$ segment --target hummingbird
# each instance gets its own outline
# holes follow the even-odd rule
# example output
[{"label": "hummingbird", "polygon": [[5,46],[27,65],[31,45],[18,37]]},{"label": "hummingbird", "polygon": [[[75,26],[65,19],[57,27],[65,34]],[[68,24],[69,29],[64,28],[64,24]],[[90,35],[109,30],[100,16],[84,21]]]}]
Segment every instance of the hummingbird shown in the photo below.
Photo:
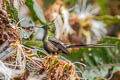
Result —
[{"label": "hummingbird", "polygon": [[67,55],[70,55],[71,54],[64,45],[64,44],[61,43],[53,38],[48,37],[48,40],[47,37],[48,33],[49,25],[43,25],[45,26],[40,27],[44,29],[43,38],[42,39],[43,47],[45,50],[47,52],[51,54],[56,54],[61,52]]},{"label": "hummingbird", "polygon": [[71,48],[78,48],[82,47],[91,48],[107,47],[113,47],[116,45],[112,45],[98,44],[77,44],[69,45],[65,44],[54,38],[53,38],[48,37],[47,39],[48,34],[48,30],[50,29],[49,25],[45,25],[41,27],[38,28],[42,28],[44,31],[43,32],[43,36],[42,41],[44,50],[48,53],[53,54],[63,53],[67,55],[68,55],[72,54],[66,49]]}]

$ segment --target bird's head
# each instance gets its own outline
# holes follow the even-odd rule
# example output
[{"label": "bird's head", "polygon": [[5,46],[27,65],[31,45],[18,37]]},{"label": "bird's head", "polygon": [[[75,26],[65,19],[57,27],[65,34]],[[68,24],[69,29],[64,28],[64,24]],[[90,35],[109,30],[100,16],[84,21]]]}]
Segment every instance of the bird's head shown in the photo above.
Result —
[{"label": "bird's head", "polygon": [[46,30],[50,29],[49,25],[45,25],[40,28],[42,28]]}]

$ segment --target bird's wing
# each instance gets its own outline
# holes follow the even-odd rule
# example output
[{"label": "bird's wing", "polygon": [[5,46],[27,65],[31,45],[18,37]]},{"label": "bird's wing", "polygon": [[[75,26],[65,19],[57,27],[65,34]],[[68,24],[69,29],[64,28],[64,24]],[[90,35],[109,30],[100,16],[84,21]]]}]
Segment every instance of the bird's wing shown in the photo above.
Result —
[{"label": "bird's wing", "polygon": [[55,48],[57,47],[52,44],[53,43],[47,42],[48,43],[47,47],[48,46],[51,51],[52,49],[52,53],[53,51],[56,52],[58,51],[58,48]]},{"label": "bird's wing", "polygon": [[53,53],[59,50],[51,43],[49,42],[44,42],[43,46],[45,50],[49,53]]},{"label": "bird's wing", "polygon": [[66,47],[54,38],[49,38],[48,40],[56,47],[64,53],[67,54],[71,54],[66,48]]}]

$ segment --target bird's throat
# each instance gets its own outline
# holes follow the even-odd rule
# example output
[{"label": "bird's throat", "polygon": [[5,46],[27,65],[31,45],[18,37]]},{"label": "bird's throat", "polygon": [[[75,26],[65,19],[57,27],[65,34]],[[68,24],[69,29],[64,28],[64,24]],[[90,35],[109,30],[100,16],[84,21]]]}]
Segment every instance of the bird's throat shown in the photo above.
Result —
[{"label": "bird's throat", "polygon": [[45,42],[48,34],[47,30],[44,29],[45,32],[44,33],[42,41]]}]

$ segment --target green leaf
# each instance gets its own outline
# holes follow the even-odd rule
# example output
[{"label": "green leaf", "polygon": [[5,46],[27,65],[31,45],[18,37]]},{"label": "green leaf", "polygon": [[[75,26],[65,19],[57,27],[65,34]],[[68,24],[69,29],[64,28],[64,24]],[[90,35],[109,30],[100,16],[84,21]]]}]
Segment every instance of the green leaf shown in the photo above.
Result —
[{"label": "green leaf", "polygon": [[42,0],[46,8],[47,10],[51,4],[52,5],[55,1],[56,0]]},{"label": "green leaf", "polygon": [[17,23],[19,21],[17,9],[16,11],[16,7],[15,9],[8,0],[6,0],[6,5],[7,9],[6,7],[7,11],[7,12],[10,16],[9,15],[10,18],[15,20]]},{"label": "green leaf", "polygon": [[101,8],[101,14],[105,15],[108,14],[108,1],[110,0],[94,0],[99,3]]},{"label": "green leaf", "polygon": [[33,47],[36,48],[41,48],[42,46],[42,42],[40,41],[28,41],[24,42],[24,44],[25,46],[33,48]]},{"label": "green leaf", "polygon": [[94,17],[94,19],[99,20],[101,20],[108,24],[113,23],[119,23],[120,21],[120,16],[113,16],[106,15],[102,16],[98,16]]},{"label": "green leaf", "polygon": [[64,0],[66,4],[69,8],[74,6],[78,1],[79,0]]},{"label": "green leaf", "polygon": [[46,23],[45,19],[44,14],[41,8],[38,3],[34,0],[26,0],[25,4],[29,7],[31,16],[33,20],[33,21],[37,21],[37,20],[43,25],[45,25],[45,21]]}]

